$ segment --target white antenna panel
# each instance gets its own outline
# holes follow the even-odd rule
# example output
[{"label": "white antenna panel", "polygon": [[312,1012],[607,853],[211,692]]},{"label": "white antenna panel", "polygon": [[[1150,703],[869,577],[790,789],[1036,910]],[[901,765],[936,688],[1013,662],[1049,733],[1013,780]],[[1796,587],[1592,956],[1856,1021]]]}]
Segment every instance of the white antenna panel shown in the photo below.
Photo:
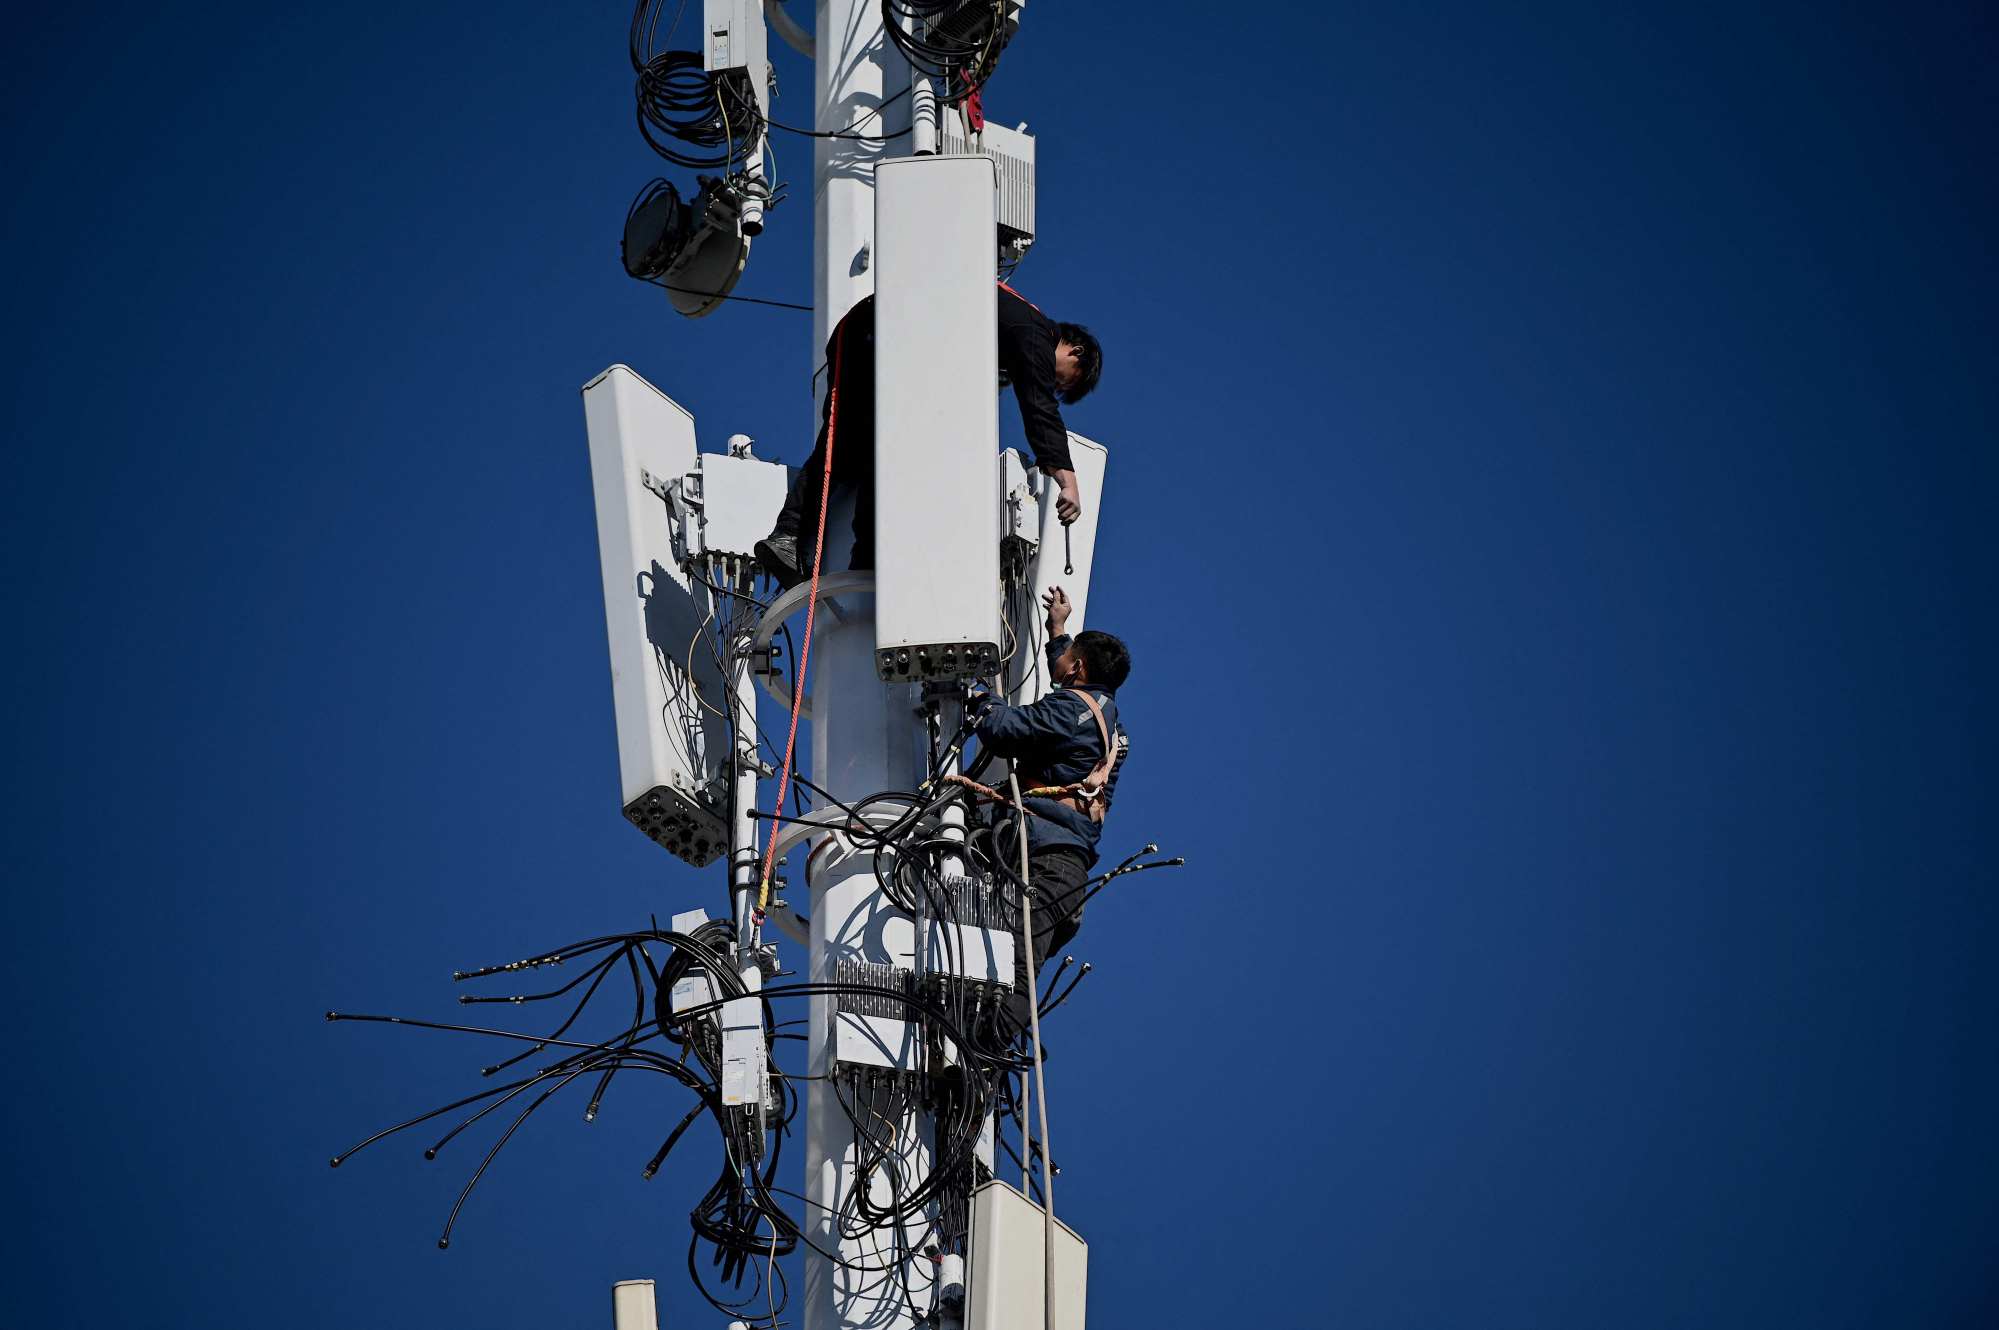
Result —
[{"label": "white antenna panel", "polygon": [[727,692],[704,638],[709,593],[678,566],[670,492],[697,464],[693,418],[629,368],[616,364],[583,387],[600,554],[621,776],[621,800],[626,817],[660,845],[697,867],[709,862],[727,849],[726,804],[720,793],[719,768],[727,746],[722,710]]},{"label": "white antenna panel", "polygon": [[984,156],[927,156],[883,161],[876,167],[876,444],[876,668],[885,681],[991,676],[999,668],[999,532],[994,490],[998,432],[996,387],[997,291],[991,240],[995,204],[993,163]]},{"label": "white antenna panel", "polygon": [[653,1280],[618,1281],[613,1286],[615,1330],[658,1330],[655,1285]]},{"label": "white antenna panel", "polygon": [[[1049,1262],[1042,1208],[1008,1185],[995,1179],[976,1189],[972,1198],[964,1326],[968,1330],[1044,1330],[1046,1274]],[[1085,1330],[1088,1249],[1086,1243],[1058,1218],[1054,1225],[1053,1264],[1056,1318],[1058,1330]]]},{"label": "white antenna panel", "polygon": [[1071,431],[1068,438],[1083,514],[1065,533],[1055,508],[1060,489],[1054,480],[1030,469],[1026,475],[1039,497],[1039,544],[1031,562],[1029,594],[1013,606],[1013,625],[1018,641],[1006,677],[1017,682],[1008,694],[1013,705],[1032,704],[1053,689],[1044,660],[1047,636],[1041,598],[1053,586],[1062,586],[1073,607],[1067,630],[1073,635],[1088,627],[1087,613],[1095,544],[1107,472],[1107,448]]}]

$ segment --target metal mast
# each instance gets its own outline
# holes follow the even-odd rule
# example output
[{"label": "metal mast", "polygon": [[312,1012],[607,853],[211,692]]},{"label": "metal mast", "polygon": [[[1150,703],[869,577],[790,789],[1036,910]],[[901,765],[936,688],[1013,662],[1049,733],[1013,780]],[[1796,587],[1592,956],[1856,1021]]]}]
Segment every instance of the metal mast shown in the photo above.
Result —
[{"label": "metal mast", "polygon": [[[910,788],[922,779],[913,686],[884,684],[875,676],[874,596],[857,594],[829,598],[813,644],[814,764],[817,781],[842,802],[858,801],[877,791]],[[895,1269],[894,1244],[839,1235],[840,1220],[856,1182],[854,1129],[830,1078],[807,1081],[805,1232],[815,1249],[805,1249],[804,1330],[840,1330],[851,1325],[890,1330],[913,1326],[929,1273],[914,1261]],[[875,164],[887,145],[864,137],[815,139],[814,361],[817,393],[828,391],[831,368],[823,359],[828,338],[841,317],[874,290]],[[885,134],[883,102],[908,86],[909,69],[885,40],[879,0],[820,0],[816,13],[815,128],[822,133]],[[870,855],[852,852],[830,836],[794,874],[793,891],[805,890],[810,900],[809,972],[814,982],[833,982],[842,960],[888,961],[883,923],[904,927],[873,875]],[[834,997],[811,997],[807,1072],[817,1079],[834,1074]],[[850,546],[851,499],[838,495],[828,516],[825,567],[844,568]],[[906,1177],[928,1173],[929,1131],[912,1121],[895,1124]],[[847,1266],[838,1265],[819,1251],[837,1251]],[[905,1279],[918,1298],[904,1296]]]}]

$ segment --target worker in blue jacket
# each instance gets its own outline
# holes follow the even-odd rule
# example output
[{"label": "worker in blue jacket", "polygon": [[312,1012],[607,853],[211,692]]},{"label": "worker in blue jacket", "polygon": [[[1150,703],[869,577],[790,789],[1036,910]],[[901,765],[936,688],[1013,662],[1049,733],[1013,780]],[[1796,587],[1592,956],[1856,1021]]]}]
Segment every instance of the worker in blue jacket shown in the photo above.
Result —
[{"label": "worker in blue jacket", "polygon": [[[1071,638],[1065,629],[1073,606],[1059,585],[1046,594],[1049,670],[1057,688],[1033,704],[1014,708],[985,693],[974,697],[970,718],[983,750],[1012,761],[1026,811],[1036,969],[1071,940],[1080,928],[1086,883],[1097,860],[1098,841],[1128,742],[1119,720],[1115,695],[1130,673],[1130,655],[1123,641],[1110,634],[1087,630]],[[994,852],[1010,869],[1018,866],[1018,813],[1003,805],[994,811]],[[1016,949],[1016,997],[1034,992],[1022,955]],[[1026,1004],[1021,1000],[1017,1011],[1024,1024]]]}]

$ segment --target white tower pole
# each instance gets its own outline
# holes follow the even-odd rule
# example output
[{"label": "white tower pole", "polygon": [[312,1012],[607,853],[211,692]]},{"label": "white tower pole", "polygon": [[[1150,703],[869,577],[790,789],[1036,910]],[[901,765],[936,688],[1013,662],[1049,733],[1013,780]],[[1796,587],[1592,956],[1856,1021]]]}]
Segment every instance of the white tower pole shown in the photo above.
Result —
[{"label": "white tower pole", "polygon": [[[837,1071],[832,1040],[833,998],[810,998],[808,1061],[807,1107],[804,1233],[816,1249],[838,1252],[845,1266],[807,1248],[803,1294],[803,1330],[911,1330],[928,1306],[929,1262],[918,1260],[893,1269],[896,1244],[887,1232],[842,1239],[840,1231],[856,1183],[854,1128],[829,1078]],[[815,779],[837,798],[848,803],[880,791],[913,789],[923,777],[915,685],[885,686],[875,674],[873,596],[848,594],[821,606],[811,660]],[[813,358],[817,394],[830,387],[831,366],[823,359],[831,331],[854,304],[874,291],[874,163],[892,147],[878,140],[822,138],[815,141],[815,224]],[[823,837],[793,871],[810,898],[809,973],[814,981],[832,981],[842,959],[909,964],[914,928],[891,907],[874,876],[869,853],[844,854],[837,837]],[[880,108],[906,85],[907,67],[882,34],[880,0],[818,0],[815,42],[815,128],[881,137],[894,131]],[[930,1170],[930,1131],[909,1117],[893,1126],[905,1179],[923,1178]],[[823,563],[825,570],[845,570],[851,546],[851,501],[840,496],[830,505]],[[871,1188],[877,1204],[889,1202],[887,1181],[878,1169]],[[922,1242],[927,1225],[919,1219],[903,1235],[911,1244]],[[818,514],[810,513],[800,551],[808,548]]]},{"label": "white tower pole", "polygon": [[[815,251],[813,357],[818,368],[833,326],[857,301],[873,291],[874,190],[873,165],[888,145],[863,139],[820,138],[814,144]],[[887,134],[881,104],[905,85],[908,69],[883,35],[879,0],[818,0],[815,73],[815,128],[823,133]]]}]

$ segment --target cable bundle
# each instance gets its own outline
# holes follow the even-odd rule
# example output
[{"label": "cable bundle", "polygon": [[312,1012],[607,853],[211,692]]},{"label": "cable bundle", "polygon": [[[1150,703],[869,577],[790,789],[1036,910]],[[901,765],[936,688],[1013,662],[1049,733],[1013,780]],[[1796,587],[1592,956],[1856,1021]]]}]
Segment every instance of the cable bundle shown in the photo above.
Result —
[{"label": "cable bundle", "polygon": [[657,36],[663,0],[638,0],[631,28],[629,49],[636,80],[637,122],[643,137],[656,153],[674,164],[691,169],[725,169],[747,158],[763,136],[764,120],[753,89],[741,78],[715,76],[708,72],[698,50],[657,50],[657,43],[670,39],[681,12],[677,8],[664,39]]},{"label": "cable bundle", "polygon": [[[750,994],[737,970],[735,924],[716,919],[683,933],[653,927],[576,942],[524,960],[453,974],[461,982],[514,978],[580,964],[569,981],[534,993],[463,995],[465,1004],[569,1003],[567,1014],[540,1033],[390,1017],[328,1013],[328,1019],[382,1022],[503,1040],[516,1050],[481,1070],[500,1083],[372,1135],[333,1160],[335,1165],[377,1141],[461,1110],[466,1114],[425,1152],[427,1159],[504,1107],[515,1110],[459,1192],[438,1243],[447,1247],[458,1216],[496,1156],[540,1107],[573,1084],[592,1087],[583,1118],[593,1120],[614,1080],[626,1071],[673,1081],[695,1096],[641,1171],[650,1180],[697,1122],[711,1122],[721,1151],[720,1171],[690,1213],[689,1272],[701,1294],[722,1313],[764,1330],[777,1330],[789,1290],[779,1259],[807,1247],[842,1268],[844,1289],[887,1293],[919,1318],[930,1310],[910,1276],[927,1253],[964,1251],[971,1193],[992,1175],[977,1155],[987,1117],[997,1118],[996,1143],[1025,1173],[1040,1153],[1015,1084],[1034,1065],[1007,990],[958,977],[956,928],[935,930],[943,953],[920,975],[884,965],[853,964],[829,982],[768,982],[757,993],[769,1048],[767,1108],[723,1104],[719,1009]],[[1018,930],[1024,889],[1011,821],[972,828],[961,842],[940,816],[963,792],[942,782],[968,735],[944,733],[938,708],[927,712],[928,776],[919,791],[884,791],[845,805],[801,775],[793,785],[844,816],[829,826],[872,857],[876,877],[897,909],[942,923]],[[806,1040],[776,1016],[778,1002],[826,995],[909,1021],[926,1049],[927,1072],[833,1063],[828,1088],[853,1127],[855,1177],[839,1210],[805,1227],[783,1203],[807,1199],[776,1184],[783,1146],[797,1120],[801,1098],[774,1054],[780,1042]],[[722,680],[767,607],[753,596],[747,562],[711,555],[691,573],[714,597],[710,614],[687,645],[688,656],[706,647]],[[1042,1016],[1065,1004],[1090,967],[1085,964],[1064,988],[1065,959],[1042,992],[1023,995]],[[695,972],[707,975],[712,999],[674,1011],[672,989]],[[933,1115],[935,1149],[926,1167],[905,1124],[918,1109]],[[1151,845],[1086,885],[1089,896],[1117,877],[1179,861],[1138,862]],[[866,1253],[853,1259],[815,1239],[821,1222]],[[610,1034],[586,1033],[586,1012],[608,1012]],[[735,752],[735,708],[699,699],[728,721]],[[757,726],[755,744],[775,758],[775,743]],[[779,812],[756,813],[765,824],[794,820]],[[969,773],[978,777],[991,755],[983,753]],[[945,874],[947,858],[970,874]],[[540,1056],[541,1066],[512,1070]]]},{"label": "cable bundle", "polygon": [[881,0],[885,32],[917,71],[943,81],[944,104],[956,104],[972,96],[989,79],[1011,34],[1007,21],[1008,0]]}]

